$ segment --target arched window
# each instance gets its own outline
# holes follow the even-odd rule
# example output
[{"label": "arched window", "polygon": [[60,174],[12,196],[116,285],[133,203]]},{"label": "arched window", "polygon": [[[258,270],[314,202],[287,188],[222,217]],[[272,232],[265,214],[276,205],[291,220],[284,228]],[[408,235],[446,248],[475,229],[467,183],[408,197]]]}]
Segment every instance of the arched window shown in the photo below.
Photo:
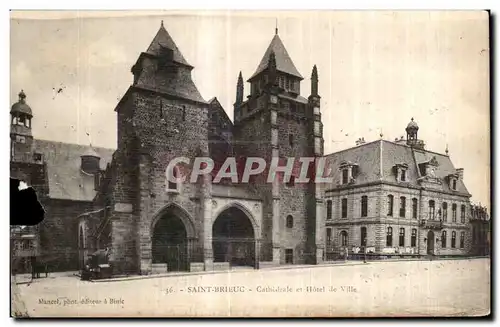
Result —
[{"label": "arched window", "polygon": [[412,229],[411,234],[411,247],[416,247],[417,233],[417,229]]},{"label": "arched window", "polygon": [[456,232],[454,231],[452,231],[451,246],[451,248],[456,248]]},{"label": "arched window", "polygon": [[465,238],[465,233],[463,230],[460,234],[460,248],[464,248]]},{"label": "arched window", "polygon": [[406,209],[406,197],[402,196],[401,198],[400,196],[400,207],[399,216],[401,217],[405,217]]},{"label": "arched window", "polygon": [[442,207],[442,218],[444,222],[447,222],[447,211],[448,207],[447,202],[443,202]]},{"label": "arched window", "polygon": [[435,219],[435,202],[434,200],[430,200],[429,203],[429,210],[428,219],[433,220]]},{"label": "arched window", "polygon": [[418,209],[418,200],[415,198],[413,198],[412,201],[412,217],[413,219],[417,219]]},{"label": "arched window", "polygon": [[452,204],[452,222],[456,222],[457,220],[457,206],[454,202],[454,204]]},{"label": "arched window", "polygon": [[387,227],[387,228],[386,245],[388,246],[392,246],[393,242],[393,231],[392,227]]},{"label": "arched window", "polygon": [[462,204],[461,207],[461,223],[465,223],[465,218],[466,206]]},{"label": "arched window", "polygon": [[329,219],[332,219],[332,200],[327,200],[326,205],[327,213],[327,217],[325,218]]},{"label": "arched window", "polygon": [[442,232],[441,239],[441,244],[442,248],[446,248],[447,244],[447,233],[444,229]]},{"label": "arched window", "polygon": [[388,207],[387,215],[389,216],[393,216],[393,205],[394,199],[393,195],[388,195],[387,203]]},{"label": "arched window", "polygon": [[289,228],[293,228],[293,217],[290,215],[289,214],[286,218],[286,227]]},{"label": "arched window", "polygon": [[400,228],[399,235],[399,245],[400,247],[404,247],[405,243],[405,230],[404,228]]},{"label": "arched window", "polygon": [[361,217],[367,217],[368,209],[368,197],[366,196],[362,196],[361,199]]},{"label": "arched window", "polygon": [[366,246],[367,244],[367,228],[365,227],[361,227],[361,246]]},{"label": "arched window", "polygon": [[344,246],[348,246],[348,233],[346,231],[342,231],[340,234],[341,242],[341,246],[346,247]]},{"label": "arched window", "polygon": [[341,207],[341,217],[343,218],[347,218],[347,198],[343,198],[342,200]]}]

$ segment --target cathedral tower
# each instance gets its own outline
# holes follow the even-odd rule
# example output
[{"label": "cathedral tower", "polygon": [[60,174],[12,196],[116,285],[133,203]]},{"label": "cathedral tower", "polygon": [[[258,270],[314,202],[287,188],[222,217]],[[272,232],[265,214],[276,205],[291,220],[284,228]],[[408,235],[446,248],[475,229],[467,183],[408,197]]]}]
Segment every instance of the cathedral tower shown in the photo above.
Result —
[{"label": "cathedral tower", "polygon": [[295,183],[299,176],[299,158],[321,156],[323,152],[321,118],[319,111],[318,79],[316,67],[313,72],[311,96],[307,99],[300,95],[300,85],[303,78],[295,66],[277,31],[253,75],[247,81],[250,85],[250,96],[243,102],[236,101],[234,112],[234,138],[236,144],[241,143],[239,152],[249,156],[257,156],[265,159],[269,166],[273,158],[279,158],[281,167],[286,164],[286,158],[295,158],[295,167],[289,181],[275,180],[271,183],[266,183],[265,176],[255,186],[264,200],[263,228],[261,256],[264,261],[272,260],[275,264],[296,263],[307,263],[316,261],[316,198],[315,185],[311,183]]}]

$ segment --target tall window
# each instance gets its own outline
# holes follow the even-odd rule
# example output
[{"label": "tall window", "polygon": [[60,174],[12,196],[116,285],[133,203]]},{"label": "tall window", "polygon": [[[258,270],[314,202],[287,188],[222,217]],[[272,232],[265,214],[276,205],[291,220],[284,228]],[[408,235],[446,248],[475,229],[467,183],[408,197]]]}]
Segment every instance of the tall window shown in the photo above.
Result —
[{"label": "tall window", "polygon": [[293,217],[290,215],[289,214],[286,218],[286,227],[289,228],[293,228]]},{"label": "tall window", "polygon": [[460,248],[464,248],[465,237],[465,233],[463,230],[460,234]]},{"label": "tall window", "polygon": [[452,222],[456,222],[457,220],[457,206],[454,202],[454,204],[452,204]]},{"label": "tall window", "polygon": [[348,169],[342,169],[342,184],[348,184]]},{"label": "tall window", "polygon": [[332,230],[331,228],[327,228],[326,231],[326,243],[327,247],[332,245]]},{"label": "tall window", "polygon": [[448,206],[446,202],[443,202],[442,207],[442,218],[444,222],[447,222],[447,215],[448,217],[447,212]]},{"label": "tall window", "polygon": [[361,199],[361,217],[367,217],[368,205],[368,197],[366,196],[362,196]]},{"label": "tall window", "polygon": [[341,207],[341,217],[343,218],[347,218],[347,198],[343,198],[342,200]]},{"label": "tall window", "polygon": [[434,220],[435,216],[435,202],[434,200],[430,200],[429,203],[429,214],[428,219],[433,220]]},{"label": "tall window", "polygon": [[461,205],[461,223],[465,223],[465,215],[466,209],[465,205]]},{"label": "tall window", "polygon": [[454,231],[452,231],[451,246],[451,248],[456,248],[456,232]]},{"label": "tall window", "polygon": [[404,228],[400,228],[399,235],[399,245],[400,247],[404,247],[405,243],[405,230]]},{"label": "tall window", "polygon": [[393,242],[393,231],[392,227],[387,227],[386,244],[388,246],[392,246]]},{"label": "tall window", "polygon": [[405,217],[406,209],[406,197],[400,197],[400,205],[399,216],[401,217]]},{"label": "tall window", "polygon": [[289,136],[289,143],[290,147],[293,147],[294,143],[294,135],[290,133]]},{"label": "tall window", "polygon": [[367,228],[365,227],[361,227],[361,246],[366,246],[367,244]]},{"label": "tall window", "polygon": [[441,244],[442,248],[446,248],[447,244],[447,233],[444,229],[442,232],[441,239]]},{"label": "tall window", "polygon": [[387,203],[388,207],[387,215],[389,216],[393,216],[393,205],[394,199],[393,195],[388,195]]},{"label": "tall window", "polygon": [[457,189],[457,181],[454,179],[452,182],[452,189],[455,190]]},{"label": "tall window", "polygon": [[411,247],[416,247],[417,233],[417,229],[412,229],[411,236]]},{"label": "tall window", "polygon": [[402,182],[406,181],[406,171],[407,170],[403,169],[401,171],[401,181],[404,181]]},{"label": "tall window", "polygon": [[412,217],[413,219],[417,219],[418,209],[418,200],[415,198],[413,198],[412,201]]},{"label": "tall window", "polygon": [[340,235],[341,237],[341,246],[345,247],[346,246],[348,245],[348,235],[346,231],[342,231]]},{"label": "tall window", "polygon": [[332,219],[332,202],[331,200],[327,200],[326,204],[327,206],[327,217],[325,218],[329,219]]}]

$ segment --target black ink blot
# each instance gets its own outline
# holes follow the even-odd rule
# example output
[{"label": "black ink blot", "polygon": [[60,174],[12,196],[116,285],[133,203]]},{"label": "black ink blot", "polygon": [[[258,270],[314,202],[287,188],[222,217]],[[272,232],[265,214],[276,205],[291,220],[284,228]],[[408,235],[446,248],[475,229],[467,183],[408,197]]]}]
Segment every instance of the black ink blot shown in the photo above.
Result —
[{"label": "black ink blot", "polygon": [[38,199],[35,190],[31,187],[19,191],[20,180],[12,178],[10,178],[10,225],[20,225],[33,226],[38,224],[43,221],[45,215],[45,211]]}]

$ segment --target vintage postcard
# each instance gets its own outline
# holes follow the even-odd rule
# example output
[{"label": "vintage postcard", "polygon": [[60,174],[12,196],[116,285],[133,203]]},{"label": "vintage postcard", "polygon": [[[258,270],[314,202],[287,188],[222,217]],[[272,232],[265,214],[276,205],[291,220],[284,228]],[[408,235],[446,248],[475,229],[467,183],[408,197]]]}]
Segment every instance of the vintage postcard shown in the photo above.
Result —
[{"label": "vintage postcard", "polygon": [[491,314],[490,245],[490,19],[488,11],[73,11],[11,11],[10,36],[11,316],[20,317],[414,317],[485,316]]}]

